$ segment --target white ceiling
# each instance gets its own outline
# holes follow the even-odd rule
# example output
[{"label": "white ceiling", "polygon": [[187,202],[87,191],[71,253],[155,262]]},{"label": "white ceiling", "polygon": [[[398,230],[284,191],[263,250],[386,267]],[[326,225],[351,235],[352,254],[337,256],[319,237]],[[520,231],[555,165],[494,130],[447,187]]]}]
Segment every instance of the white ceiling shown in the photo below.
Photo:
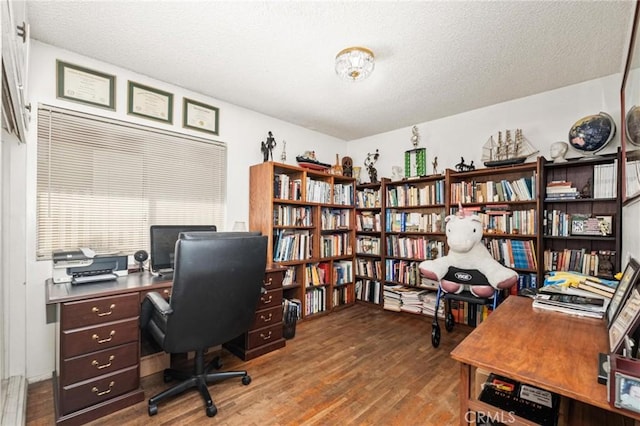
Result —
[{"label": "white ceiling", "polygon": [[[621,72],[635,1],[316,1],[45,1],[30,1],[27,6],[32,38],[115,65],[344,140],[352,140]],[[353,44],[373,49],[377,62],[372,76],[358,84],[342,81],[334,74],[335,53]]]}]

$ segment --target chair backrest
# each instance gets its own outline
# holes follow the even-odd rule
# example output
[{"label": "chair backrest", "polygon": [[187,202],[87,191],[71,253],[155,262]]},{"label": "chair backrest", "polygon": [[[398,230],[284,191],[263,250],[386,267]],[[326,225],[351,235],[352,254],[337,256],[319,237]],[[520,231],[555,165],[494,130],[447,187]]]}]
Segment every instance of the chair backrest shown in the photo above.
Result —
[{"label": "chair backrest", "polygon": [[195,232],[193,233],[181,233],[176,245],[174,278],[170,305],[173,311],[167,321],[164,342],[164,350],[168,352],[184,352],[207,348],[227,342],[248,330],[253,320],[261,292],[266,265],[267,237],[255,233]]}]

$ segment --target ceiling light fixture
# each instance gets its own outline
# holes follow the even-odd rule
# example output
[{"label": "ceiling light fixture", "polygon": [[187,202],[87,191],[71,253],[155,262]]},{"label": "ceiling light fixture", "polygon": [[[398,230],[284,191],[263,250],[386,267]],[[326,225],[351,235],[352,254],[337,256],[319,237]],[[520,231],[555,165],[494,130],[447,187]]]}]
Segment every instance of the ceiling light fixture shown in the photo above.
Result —
[{"label": "ceiling light fixture", "polygon": [[337,74],[345,80],[354,81],[359,81],[368,77],[374,69],[374,55],[372,51],[363,47],[349,47],[339,52],[336,56],[335,70]]}]

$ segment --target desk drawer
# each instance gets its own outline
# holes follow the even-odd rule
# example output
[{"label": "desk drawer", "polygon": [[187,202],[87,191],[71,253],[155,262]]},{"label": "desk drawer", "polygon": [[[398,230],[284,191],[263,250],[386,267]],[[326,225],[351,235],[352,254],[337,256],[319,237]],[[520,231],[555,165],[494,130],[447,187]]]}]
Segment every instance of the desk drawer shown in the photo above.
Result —
[{"label": "desk drawer", "polygon": [[114,347],[131,342],[137,342],[139,338],[139,320],[137,316],[130,319],[112,322],[99,326],[82,328],[61,332],[61,358],[64,359],[87,353]]},{"label": "desk drawer", "polygon": [[270,290],[282,287],[282,283],[284,276],[284,271],[266,271],[263,281],[263,286],[267,291]]},{"label": "desk drawer", "polygon": [[101,376],[93,380],[89,380],[71,385],[61,387],[60,402],[62,414],[66,414],[92,405],[101,403],[124,393],[137,389],[139,385],[139,378],[138,365],[111,374]]},{"label": "desk drawer", "polygon": [[72,358],[64,359],[61,363],[60,383],[64,386],[106,374],[109,374],[121,369],[131,366],[135,366],[138,362],[138,346],[137,341],[123,345]]},{"label": "desk drawer", "polygon": [[61,326],[62,330],[68,330],[76,328],[99,324],[139,315],[139,296],[137,292],[128,294],[92,299],[81,301],[63,303],[61,311]]},{"label": "desk drawer", "polygon": [[278,339],[282,338],[283,326],[281,322],[272,326],[249,332],[247,336],[247,350],[255,348],[269,343]]},{"label": "desk drawer", "polygon": [[253,324],[250,328],[250,330],[256,329],[269,326],[278,323],[282,323],[283,314],[283,310],[281,305],[267,309],[256,312],[255,317]]},{"label": "desk drawer", "polygon": [[282,288],[278,288],[280,289],[268,291],[266,294],[262,294],[258,303],[256,310],[260,310],[277,306],[281,308],[282,300]]}]

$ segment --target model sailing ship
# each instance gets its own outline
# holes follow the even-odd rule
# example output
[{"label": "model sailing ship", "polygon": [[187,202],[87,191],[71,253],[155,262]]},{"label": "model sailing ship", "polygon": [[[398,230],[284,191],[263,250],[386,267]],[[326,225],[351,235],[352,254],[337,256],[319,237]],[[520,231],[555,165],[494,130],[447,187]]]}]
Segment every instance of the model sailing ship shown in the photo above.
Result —
[{"label": "model sailing ship", "polygon": [[510,129],[505,131],[505,137],[503,141],[501,130],[498,134],[497,142],[492,135],[483,147],[483,152],[482,161],[486,167],[492,167],[517,164],[523,163],[529,157],[539,152],[529,142],[523,135],[522,129],[516,129],[515,134],[515,138],[512,138]]}]

